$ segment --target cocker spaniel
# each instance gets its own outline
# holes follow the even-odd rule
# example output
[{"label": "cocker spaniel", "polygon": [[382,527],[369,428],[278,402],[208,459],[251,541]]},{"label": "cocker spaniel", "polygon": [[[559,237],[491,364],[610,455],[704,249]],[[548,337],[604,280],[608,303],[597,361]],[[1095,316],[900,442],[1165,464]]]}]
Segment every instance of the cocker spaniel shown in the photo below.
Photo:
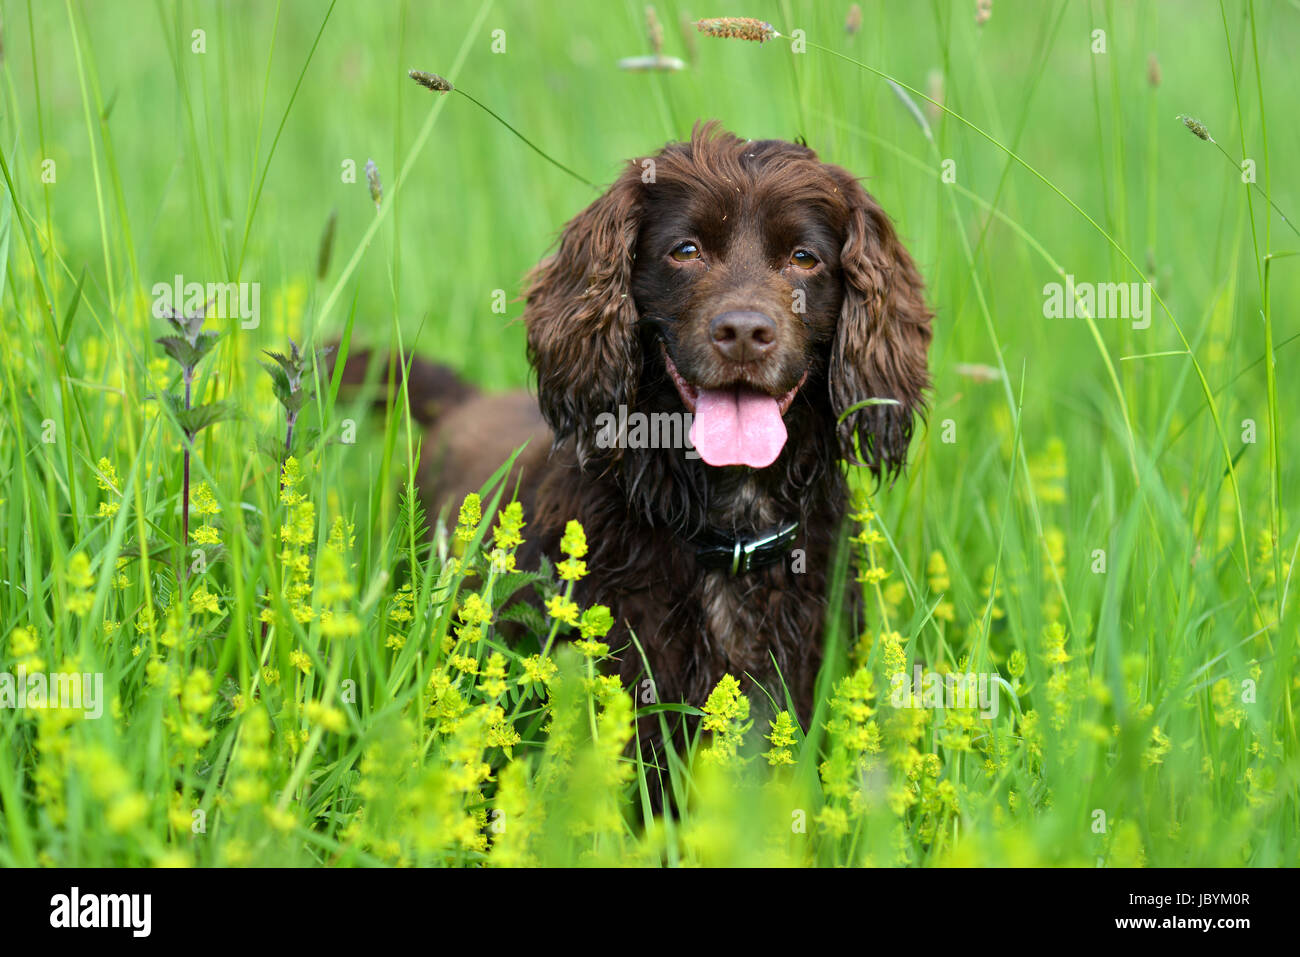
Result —
[{"label": "cocker spaniel", "polygon": [[516,447],[529,443],[516,462],[529,529],[519,562],[527,568],[544,553],[556,561],[566,521],[578,518],[587,532],[589,574],[577,584],[576,601],[608,604],[617,623],[610,637],[624,682],[640,690],[652,675],[657,700],[701,705],[724,674],[737,675],[753,700],[793,706],[804,723],[812,710],[832,548],[847,506],[846,463],[864,465],[879,479],[891,477],[904,465],[916,416],[923,410],[931,320],[918,270],[884,211],[851,174],[795,142],[742,140],[711,124],[697,125],[689,141],[669,144],[648,160],[632,160],[605,193],[565,226],[556,251],[528,276],[524,322],[538,390],[481,395],[443,367],[415,359],[408,390],[415,417],[427,425],[418,483],[434,508],[478,488]]}]

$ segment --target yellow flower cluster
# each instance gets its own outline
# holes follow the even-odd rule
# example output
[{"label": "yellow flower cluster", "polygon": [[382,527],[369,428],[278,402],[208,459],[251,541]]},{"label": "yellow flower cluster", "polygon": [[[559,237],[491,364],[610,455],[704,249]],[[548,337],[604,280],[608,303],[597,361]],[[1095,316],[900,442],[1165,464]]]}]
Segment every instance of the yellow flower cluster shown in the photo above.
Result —
[{"label": "yellow flower cluster", "polygon": [[352,567],[348,561],[354,540],[354,526],[339,516],[333,522],[325,547],[321,550],[316,579],[316,600],[321,609],[320,618],[321,634],[328,639],[354,638],[361,630],[361,624],[352,607],[356,594],[356,586],[352,576]]},{"label": "yellow flower cluster", "polygon": [[[120,481],[112,463],[107,457],[100,457],[96,467],[96,481],[100,490],[107,492],[112,496],[120,498]],[[96,517],[107,518],[115,516],[119,510],[120,503],[109,499],[99,503]]]},{"label": "yellow flower cluster", "polygon": [[203,519],[203,524],[194,530],[191,537],[193,542],[200,545],[220,545],[220,537],[217,528],[208,522],[208,519],[220,513],[220,507],[207,483],[202,481],[193,490],[191,496],[191,510],[193,514]]},{"label": "yellow flower cluster", "polygon": [[498,573],[512,572],[516,570],[515,552],[524,540],[520,534],[524,526],[522,505],[516,501],[510,503],[499,513],[498,522],[493,531],[493,547],[488,557],[491,570]]},{"label": "yellow flower cluster", "polygon": [[149,802],[143,794],[132,786],[130,777],[110,751],[100,746],[92,746],[79,752],[77,763],[79,769],[89,784],[91,794],[105,806],[105,820],[110,830],[116,834],[123,834],[132,830],[143,822],[149,809]]},{"label": "yellow flower cluster", "polygon": [[69,591],[65,604],[66,609],[75,615],[83,615],[90,610],[94,602],[94,596],[91,590],[94,585],[94,578],[91,572],[89,559],[83,552],[77,552],[70,557],[65,573],[65,583]]},{"label": "yellow flower cluster", "polygon": [[459,512],[455,535],[462,543],[468,543],[473,539],[482,520],[481,502],[480,497],[477,493],[470,493],[464,499]]},{"label": "yellow flower cluster", "polygon": [[586,562],[582,560],[588,550],[584,529],[577,520],[569,520],[560,544],[561,550],[569,557],[557,564],[557,573],[562,580],[577,581],[587,574]]},{"label": "yellow flower cluster", "polygon": [[[315,505],[297,489],[303,478],[297,457],[290,456],[285,459],[281,472],[280,502],[285,511],[285,520],[279,531],[281,550],[278,556],[283,574],[283,593],[294,619],[303,625],[311,621],[316,616],[311,605],[311,559],[309,550],[315,539]],[[269,606],[261,613],[261,621],[275,623],[277,615],[273,607]]]},{"label": "yellow flower cluster", "polygon": [[[929,556],[927,563],[927,583],[929,588],[934,595],[946,594],[951,590],[951,584],[947,563],[942,552],[935,550]],[[945,598],[936,605],[933,613],[935,618],[950,623],[955,622],[955,612],[953,602]]]},{"label": "yellow flower cluster", "polygon": [[770,766],[794,765],[794,758],[790,749],[796,742],[797,727],[788,711],[783,710],[777,715],[775,720],[769,721],[770,730],[766,737],[772,746],[764,755]]},{"label": "yellow flower cluster", "polygon": [[723,765],[740,763],[739,752],[745,734],[753,724],[749,720],[750,704],[748,698],[741,692],[739,683],[734,676],[728,674],[723,676],[710,694],[703,707],[704,716],[701,722],[701,730],[714,733],[710,745],[701,752],[701,757],[708,762]]}]

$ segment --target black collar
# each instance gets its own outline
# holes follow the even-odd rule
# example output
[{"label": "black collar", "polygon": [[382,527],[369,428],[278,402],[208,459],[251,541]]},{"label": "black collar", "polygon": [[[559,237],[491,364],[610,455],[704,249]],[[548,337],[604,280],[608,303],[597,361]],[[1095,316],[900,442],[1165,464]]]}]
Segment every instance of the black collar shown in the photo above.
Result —
[{"label": "black collar", "polygon": [[702,567],[727,570],[733,575],[743,574],[755,568],[763,567],[782,561],[787,553],[787,547],[797,536],[800,526],[796,520],[764,534],[749,538],[738,538],[710,528],[694,540],[697,561]]}]

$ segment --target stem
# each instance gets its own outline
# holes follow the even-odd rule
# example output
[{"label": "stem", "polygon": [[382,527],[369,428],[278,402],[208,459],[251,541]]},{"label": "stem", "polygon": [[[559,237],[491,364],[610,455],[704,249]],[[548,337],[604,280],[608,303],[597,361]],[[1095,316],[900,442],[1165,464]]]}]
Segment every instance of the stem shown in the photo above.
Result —
[{"label": "stem", "polygon": [[285,444],[285,452],[284,457],[281,463],[280,489],[283,490],[283,470],[284,464],[291,453],[293,435],[298,413],[287,413],[287,426]]},{"label": "stem", "polygon": [[463,90],[457,88],[452,91],[463,96],[500,123],[532,150],[552,164],[587,186],[599,190],[598,186],[552,157],[531,141],[500,116],[488,107]]},{"label": "stem", "polygon": [[[285,452],[280,463],[277,479],[277,500],[283,491],[284,485],[284,465],[290,454],[294,429],[296,423],[297,413],[286,412],[286,418],[287,424],[285,446]],[[265,619],[261,623],[260,635],[263,642],[265,643],[269,628],[269,623]]]},{"label": "stem", "polygon": [[[282,790],[276,805],[278,811],[284,812],[294,798],[294,794],[306,775],[310,763],[324,733],[323,727],[318,724],[311,731],[309,739],[301,752],[288,781]],[[333,650],[329,669],[320,701],[325,702],[332,701],[338,685],[343,666],[344,650],[340,647]]]},{"label": "stem", "polygon": [[[183,535],[183,552],[188,549],[188,542],[190,491],[191,453],[194,434],[187,431],[183,433],[185,445],[183,455],[183,490],[182,513]],[[185,411],[189,411],[191,407],[192,384],[194,371],[192,367],[187,367],[184,372],[184,385],[185,389],[184,404]],[[183,553],[181,562],[182,574],[185,566],[185,557]]]},{"label": "stem", "polygon": [[183,506],[182,510],[183,520],[183,547],[188,548],[189,507],[190,489],[191,453],[189,446],[190,433],[186,433],[186,440],[187,446],[183,454]]},{"label": "stem", "polygon": [[[548,635],[539,656],[543,665],[549,656],[560,626],[560,620],[556,617],[552,622]],[[527,696],[521,695],[508,718],[508,724],[512,726],[522,710],[523,704]],[[566,583],[565,596],[566,600],[571,598],[574,583],[570,581]]]},{"label": "stem", "polygon": [[[1252,180],[1247,184],[1254,187],[1256,191],[1272,208],[1293,232],[1300,236],[1300,230],[1296,227],[1272,198],[1258,183]],[[1241,164],[1234,160],[1221,144],[1211,138],[1210,141],[1224,157],[1232,168],[1238,173],[1242,173]]]}]

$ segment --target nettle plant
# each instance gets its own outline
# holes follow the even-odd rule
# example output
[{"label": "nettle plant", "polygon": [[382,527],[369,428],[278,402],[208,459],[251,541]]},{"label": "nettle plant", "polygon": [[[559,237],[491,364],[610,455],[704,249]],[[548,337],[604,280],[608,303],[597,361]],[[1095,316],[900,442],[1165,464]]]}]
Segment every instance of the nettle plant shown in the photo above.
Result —
[{"label": "nettle plant", "polygon": [[220,337],[219,333],[203,330],[206,307],[188,315],[171,310],[164,317],[175,331],[155,340],[169,357],[181,367],[183,394],[167,391],[160,395],[183,436],[182,547],[187,549],[189,542],[189,528],[191,461],[194,439],[204,429],[237,413],[237,406],[231,400],[219,400],[193,405],[193,390],[197,366],[213,349]]},{"label": "nettle plant", "polygon": [[[332,346],[305,356],[291,338],[289,355],[264,349],[265,354],[274,360],[274,364],[265,362],[260,363],[270,377],[274,394],[285,411],[286,430],[281,465],[292,454],[295,430],[301,411],[315,391],[307,386],[312,379],[317,364],[333,351]],[[314,445],[316,436],[308,436]]]},{"label": "nettle plant", "polygon": [[[154,340],[181,369],[181,391],[165,391],[149,396],[162,401],[181,434],[182,444],[181,546],[183,555],[191,545],[190,512],[197,507],[200,514],[206,514],[205,505],[212,496],[204,485],[192,494],[191,483],[195,438],[207,427],[239,416],[239,405],[232,399],[220,399],[195,403],[195,390],[198,367],[210,354],[221,338],[221,333],[204,329],[206,307],[189,314],[170,311],[163,317],[173,329],[171,333]],[[332,348],[304,353],[291,338],[288,353],[265,350],[272,361],[260,363],[271,378],[273,392],[284,411],[285,436],[281,443],[278,434],[261,441],[261,449],[276,463],[280,492],[284,487],[283,472],[285,465],[293,455],[297,428],[303,408],[315,393],[311,385],[318,362],[331,352]],[[299,444],[313,449],[320,440],[319,430],[312,430],[299,440]],[[178,577],[184,577],[186,562],[178,563]],[[193,541],[199,545],[211,544],[198,534]]]}]

